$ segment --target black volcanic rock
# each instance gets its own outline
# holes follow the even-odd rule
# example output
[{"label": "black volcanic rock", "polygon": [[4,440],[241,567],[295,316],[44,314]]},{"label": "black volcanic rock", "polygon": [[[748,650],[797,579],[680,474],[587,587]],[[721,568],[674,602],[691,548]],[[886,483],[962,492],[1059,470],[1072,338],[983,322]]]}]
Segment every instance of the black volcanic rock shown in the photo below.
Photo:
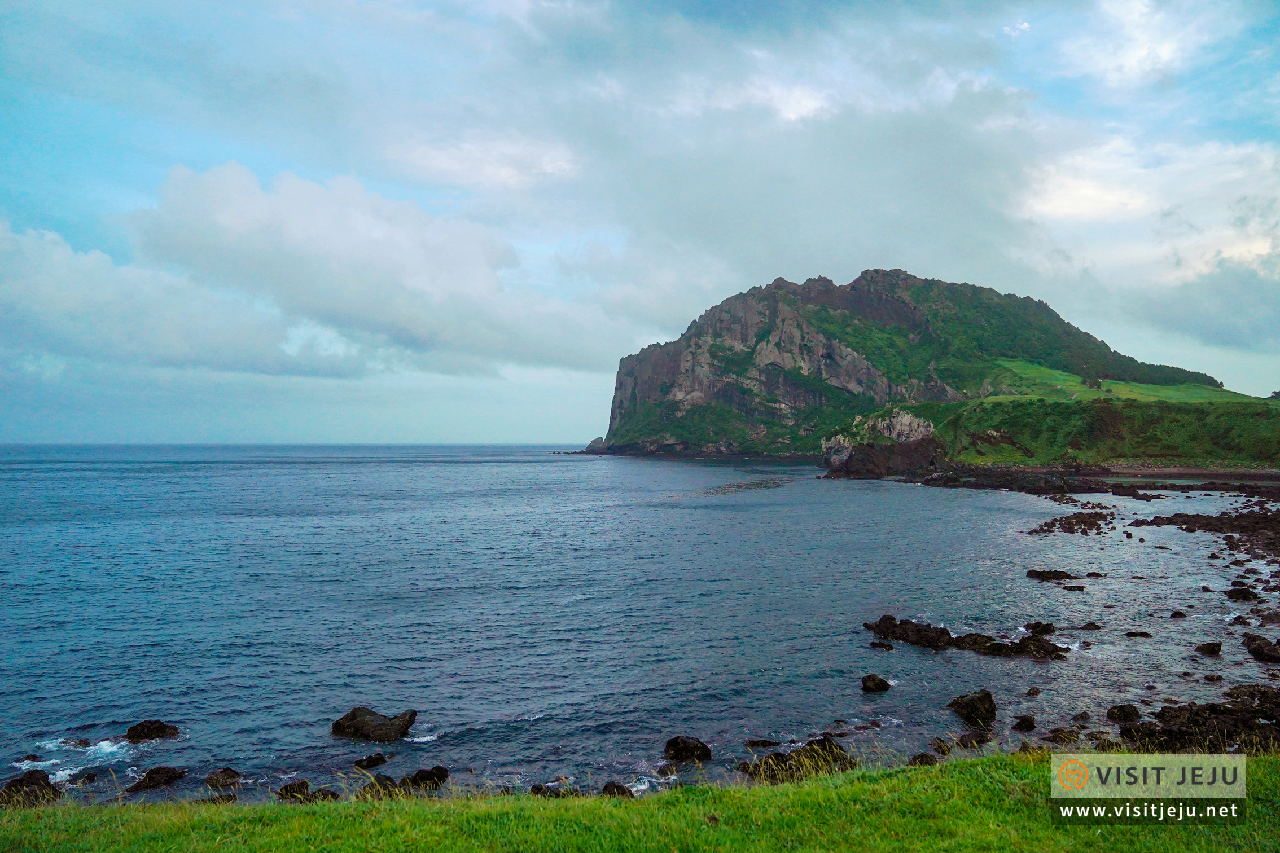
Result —
[{"label": "black volcanic rock", "polygon": [[712,760],[712,751],[706,744],[696,738],[688,736],[677,736],[668,740],[664,747],[663,755],[666,760],[673,762],[705,762]]},{"label": "black volcanic rock", "polygon": [[1243,644],[1246,650],[1254,659],[1266,663],[1280,663],[1280,646],[1264,637],[1253,633],[1245,632],[1243,636]]},{"label": "black volcanic rock", "polygon": [[33,769],[7,781],[0,791],[0,807],[10,808],[15,807],[31,807],[49,804],[61,798],[64,793],[51,782],[46,771]]},{"label": "black volcanic rock", "polygon": [[634,798],[634,794],[627,786],[615,781],[609,781],[604,784],[601,792],[602,796],[629,799]]},{"label": "black volcanic rock", "polygon": [[137,793],[171,785],[188,775],[186,770],[164,766],[147,769],[142,779],[126,789],[126,793]]},{"label": "black volcanic rock", "polygon": [[240,773],[232,768],[228,767],[224,767],[208,774],[205,779],[206,786],[216,789],[232,787],[238,785],[242,777]]},{"label": "black volcanic rock", "polygon": [[428,769],[420,769],[409,775],[402,778],[399,783],[399,787],[404,788],[432,790],[439,789],[448,779],[450,774],[447,768],[438,765]]},{"label": "black volcanic rock", "polygon": [[884,692],[889,690],[891,686],[889,682],[878,675],[870,674],[862,677],[861,685],[863,692],[872,693]]},{"label": "black volcanic rock", "polygon": [[380,752],[355,760],[352,765],[359,770],[369,770],[383,765],[387,763],[388,757],[385,753]]},{"label": "black volcanic rock", "polygon": [[178,727],[159,720],[145,720],[127,728],[126,737],[129,742],[135,744],[150,740],[172,738],[177,737],[180,733]]},{"label": "black volcanic rock", "polygon": [[984,689],[957,697],[949,702],[947,707],[956,713],[966,724],[982,729],[990,729],[997,716],[997,707],[990,692]]},{"label": "black volcanic rock", "polygon": [[367,707],[358,706],[333,723],[331,730],[335,736],[381,743],[389,743],[405,736],[415,721],[417,712],[413,710],[407,710],[396,716],[390,718],[378,713]]}]

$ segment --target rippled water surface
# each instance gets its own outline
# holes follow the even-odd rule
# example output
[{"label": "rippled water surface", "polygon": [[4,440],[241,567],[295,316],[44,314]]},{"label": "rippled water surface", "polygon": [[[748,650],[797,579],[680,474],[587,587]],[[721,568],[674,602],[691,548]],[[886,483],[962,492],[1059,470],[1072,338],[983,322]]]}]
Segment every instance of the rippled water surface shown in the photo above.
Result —
[{"label": "rippled water surface", "polygon": [[[108,793],[160,763],[192,771],[175,793],[194,796],[208,770],[229,764],[268,787],[299,773],[319,784],[356,785],[350,761],[382,748],[331,737],[329,724],[355,705],[420,712],[410,739],[392,745],[391,775],[444,763],[459,784],[528,784],[566,775],[585,788],[613,779],[652,786],[664,741],[673,734],[696,734],[716,751],[712,776],[744,756],[746,737],[799,738],[834,726],[851,750],[884,760],[919,750],[931,737],[960,727],[944,706],[952,696],[985,686],[994,692],[1003,718],[1030,712],[1047,728],[1087,709],[1097,718],[1115,701],[1210,698],[1231,684],[1266,678],[1225,624],[1237,610],[1219,593],[1237,570],[1206,559],[1216,540],[1167,528],[1142,528],[1145,544],[1122,535],[1031,537],[1021,532],[1068,509],[1017,493],[934,489],[888,482],[817,480],[812,466],[698,463],[555,454],[552,447],[218,447],[0,448],[0,586],[5,647],[0,683],[0,755],[9,773],[40,766],[59,779],[90,767],[103,776],[88,792]],[[965,651],[871,650],[862,623],[888,613],[1000,636],[1035,618],[1060,625],[1055,641],[1075,647],[1066,663],[986,658]],[[1124,519],[1180,511],[1218,512],[1233,499],[1175,494],[1151,503],[1107,497]],[[144,717],[178,724],[181,738],[136,746],[113,740]],[[1080,593],[1026,579],[1030,567],[1106,573]],[[886,694],[863,695],[859,678],[874,671],[894,683]],[[1200,659],[1190,648],[1209,639],[1225,639],[1222,661]],[[1060,630],[1093,619],[1102,632]],[[1174,607],[1191,610],[1187,621],[1167,618]],[[1219,686],[1202,682],[1208,671],[1226,676]]]}]

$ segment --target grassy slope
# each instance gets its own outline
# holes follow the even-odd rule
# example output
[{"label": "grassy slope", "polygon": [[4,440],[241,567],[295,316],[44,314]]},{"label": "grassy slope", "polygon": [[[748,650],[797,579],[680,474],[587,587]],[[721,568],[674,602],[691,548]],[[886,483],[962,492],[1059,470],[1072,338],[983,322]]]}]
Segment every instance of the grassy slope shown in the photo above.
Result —
[{"label": "grassy slope", "polygon": [[[1002,384],[1019,393],[959,404],[904,406],[934,422],[953,459],[967,463],[1032,465],[1136,461],[1165,465],[1192,465],[1208,467],[1280,467],[1280,401],[1263,400],[1208,386],[1192,384],[1157,386],[1103,380],[1101,389],[1090,389],[1079,377],[1024,362],[1000,360]],[[988,442],[991,432],[1008,437],[1015,443]]]},{"label": "grassy slope", "polygon": [[1249,819],[1244,825],[1228,826],[1057,827],[1048,820],[1048,760],[1011,755],[945,763],[937,767],[844,774],[796,784],[749,788],[688,787],[635,802],[598,798],[548,800],[527,796],[338,803],[307,806],[204,806],[169,804],[151,806],[67,807],[12,811],[0,815],[0,850],[11,851],[244,851],[474,851],[747,851],[800,850],[843,851],[1109,851],[1275,850],[1280,823],[1280,758],[1249,760]]}]

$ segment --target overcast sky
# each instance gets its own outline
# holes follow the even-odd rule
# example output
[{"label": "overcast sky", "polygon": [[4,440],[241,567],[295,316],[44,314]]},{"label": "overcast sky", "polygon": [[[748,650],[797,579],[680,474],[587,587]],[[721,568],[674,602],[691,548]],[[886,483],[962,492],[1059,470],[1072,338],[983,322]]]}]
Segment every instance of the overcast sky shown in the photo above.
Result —
[{"label": "overcast sky", "polygon": [[1262,396],[1280,387],[1280,17],[1275,2],[1071,2],[713,2],[230,0],[215,2],[12,0],[0,15],[0,441],[215,442],[584,442],[606,430],[616,361],[646,344],[675,338],[707,306],[776,277],[851,280],[866,268],[890,268],[1042,298],[1069,320],[1137,358],[1211,372],[1233,389]]}]

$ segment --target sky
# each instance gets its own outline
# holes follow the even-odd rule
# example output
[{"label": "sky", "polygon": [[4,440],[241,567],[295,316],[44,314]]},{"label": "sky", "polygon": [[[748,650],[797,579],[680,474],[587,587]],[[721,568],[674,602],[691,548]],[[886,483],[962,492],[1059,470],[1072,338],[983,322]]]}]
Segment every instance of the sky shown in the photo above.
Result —
[{"label": "sky", "polygon": [[617,360],[650,343],[675,339],[708,306],[773,278],[853,280],[864,268],[889,268],[1038,298],[1124,354],[1212,373],[1233,390],[1263,396],[1280,388],[1280,3],[1221,0],[840,2],[511,0],[222,0],[218,4],[144,0],[8,0],[0,15],[0,442],[547,442],[584,443],[606,430]]}]

